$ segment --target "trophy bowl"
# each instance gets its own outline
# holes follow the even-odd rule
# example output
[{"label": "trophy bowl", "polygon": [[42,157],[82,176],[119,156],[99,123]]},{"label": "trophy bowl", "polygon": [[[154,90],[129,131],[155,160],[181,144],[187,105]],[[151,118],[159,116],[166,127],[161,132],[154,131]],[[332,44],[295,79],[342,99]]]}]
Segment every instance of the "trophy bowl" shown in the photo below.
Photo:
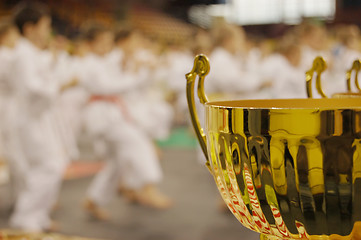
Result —
[{"label": "trophy bowl", "polygon": [[[210,68],[208,60],[204,55],[199,55],[195,58],[193,70],[187,74],[187,99],[193,125],[202,149],[207,159],[207,166],[213,176],[222,198],[236,218],[246,227],[261,234],[262,239],[361,239],[361,98],[348,97],[342,98],[224,101],[210,102],[205,94],[203,85]],[[194,86],[198,75],[198,96],[205,109],[205,129],[201,128],[195,106]]]}]

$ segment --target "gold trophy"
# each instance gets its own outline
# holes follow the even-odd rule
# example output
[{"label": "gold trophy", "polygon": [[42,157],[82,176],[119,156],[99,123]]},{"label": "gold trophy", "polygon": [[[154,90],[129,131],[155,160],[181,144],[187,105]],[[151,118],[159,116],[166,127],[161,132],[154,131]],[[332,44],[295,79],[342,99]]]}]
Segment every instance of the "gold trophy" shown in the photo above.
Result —
[{"label": "gold trophy", "polygon": [[[355,60],[352,65],[352,66],[346,73],[346,78],[347,92],[336,93],[331,96],[334,98],[338,98],[361,97],[361,88],[358,81],[358,74],[361,69],[361,60]],[[321,74],[326,70],[327,66],[325,60],[321,57],[316,57],[310,70],[306,72],[306,83],[307,95],[310,99],[313,97],[312,88],[312,84],[313,76],[316,72],[316,88],[319,95],[323,98],[327,98],[327,96],[322,89],[321,82]],[[351,81],[353,71],[355,76],[354,82],[356,88],[359,92],[356,93],[352,92]]]},{"label": "gold trophy", "polygon": [[[210,102],[205,94],[203,85],[210,68],[208,60],[204,55],[199,55],[195,58],[193,70],[187,74],[187,97],[193,125],[203,151],[207,159],[207,165],[225,202],[236,218],[246,227],[261,234],[261,239],[346,239],[361,240],[361,98],[355,97],[312,99],[220,101]],[[205,129],[201,129],[195,106],[194,89],[197,76],[198,80],[197,94],[205,109]],[[315,71],[319,76],[326,66],[321,64]]]}]

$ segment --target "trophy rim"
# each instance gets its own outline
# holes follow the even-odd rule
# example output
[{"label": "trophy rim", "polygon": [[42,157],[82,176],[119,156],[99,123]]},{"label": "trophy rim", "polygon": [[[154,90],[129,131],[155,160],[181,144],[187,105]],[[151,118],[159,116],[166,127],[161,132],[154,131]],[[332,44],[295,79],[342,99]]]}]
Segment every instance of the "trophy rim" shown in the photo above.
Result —
[{"label": "trophy rim", "polygon": [[361,109],[361,97],[359,98],[334,98],[312,99],[263,99],[241,100],[213,101],[211,101],[204,104],[207,106],[219,108],[229,108],[252,109],[296,109],[300,110],[302,109],[325,110],[336,110],[357,109]]}]

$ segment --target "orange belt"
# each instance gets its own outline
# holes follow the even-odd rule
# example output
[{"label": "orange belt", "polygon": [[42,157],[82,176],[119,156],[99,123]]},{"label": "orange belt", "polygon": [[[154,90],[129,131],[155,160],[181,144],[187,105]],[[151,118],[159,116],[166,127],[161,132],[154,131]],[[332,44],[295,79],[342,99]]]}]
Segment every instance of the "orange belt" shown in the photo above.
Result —
[{"label": "orange belt", "polygon": [[131,117],[128,110],[126,105],[122,99],[120,97],[112,95],[93,95],[89,98],[88,102],[90,103],[98,101],[103,101],[107,102],[112,103],[118,106],[118,107],[125,117],[126,119],[130,121],[131,119]]}]

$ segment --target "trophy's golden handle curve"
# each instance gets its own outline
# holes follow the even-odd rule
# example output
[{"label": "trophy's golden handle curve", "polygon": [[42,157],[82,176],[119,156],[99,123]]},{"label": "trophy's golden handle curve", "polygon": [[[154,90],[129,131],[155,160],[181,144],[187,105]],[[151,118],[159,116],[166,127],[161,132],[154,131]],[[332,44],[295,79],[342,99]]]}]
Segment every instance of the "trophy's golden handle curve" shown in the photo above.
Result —
[{"label": "trophy's golden handle curve", "polygon": [[326,94],[323,92],[321,82],[321,74],[327,69],[327,65],[325,60],[321,57],[316,57],[313,62],[313,65],[311,69],[306,72],[306,83],[307,95],[310,99],[311,98],[313,97],[312,90],[312,81],[314,73],[315,71],[316,73],[316,88],[318,92],[323,98],[327,98]]},{"label": "trophy's golden handle curve", "polygon": [[192,123],[203,152],[207,160],[207,166],[209,166],[208,156],[207,152],[207,148],[206,137],[203,130],[200,125],[199,119],[197,114],[194,97],[194,87],[197,75],[199,76],[198,80],[198,84],[197,91],[200,102],[203,104],[207,103],[208,101],[204,91],[204,82],[205,76],[209,73],[210,67],[209,62],[206,56],[201,54],[196,56],[194,61],[194,65],[192,71],[186,75],[187,83],[187,95],[188,107],[190,112]]},{"label": "trophy's golden handle curve", "polygon": [[352,91],[351,86],[351,75],[354,70],[355,72],[355,84],[358,90],[361,91],[361,89],[358,80],[358,74],[361,68],[361,61],[359,60],[355,60],[353,63],[351,68],[347,71],[346,75],[347,87],[347,91],[350,92]]}]

